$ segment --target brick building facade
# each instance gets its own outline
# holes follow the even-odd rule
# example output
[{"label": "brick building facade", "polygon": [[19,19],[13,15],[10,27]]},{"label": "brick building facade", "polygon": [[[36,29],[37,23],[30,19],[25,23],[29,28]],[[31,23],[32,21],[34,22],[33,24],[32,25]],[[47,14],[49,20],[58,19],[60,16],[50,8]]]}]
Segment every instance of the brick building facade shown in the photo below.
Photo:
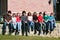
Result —
[{"label": "brick building facade", "polygon": [[13,12],[23,12],[21,11],[26,10],[27,12],[31,11],[29,12],[41,12],[39,11],[43,12],[45,11],[49,12],[53,12],[53,3],[51,2],[50,6],[48,2],[50,1],[48,0],[8,0],[8,10],[11,10]]}]

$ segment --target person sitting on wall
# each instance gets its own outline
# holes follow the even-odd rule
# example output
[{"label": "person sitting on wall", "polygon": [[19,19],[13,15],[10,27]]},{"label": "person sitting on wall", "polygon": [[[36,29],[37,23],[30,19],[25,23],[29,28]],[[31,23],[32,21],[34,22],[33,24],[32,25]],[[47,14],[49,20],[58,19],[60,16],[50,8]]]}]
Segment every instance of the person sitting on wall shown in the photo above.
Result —
[{"label": "person sitting on wall", "polygon": [[21,29],[22,27],[22,35],[23,37],[25,32],[26,36],[28,36],[28,20],[26,15],[26,11],[23,11],[22,14],[21,18],[22,24]]},{"label": "person sitting on wall", "polygon": [[12,32],[12,25],[11,21],[12,23],[11,11],[7,11],[9,12],[5,15],[3,15],[4,22],[3,25],[2,30],[2,34],[5,35],[6,29],[6,25],[8,25],[9,31],[9,36]]}]

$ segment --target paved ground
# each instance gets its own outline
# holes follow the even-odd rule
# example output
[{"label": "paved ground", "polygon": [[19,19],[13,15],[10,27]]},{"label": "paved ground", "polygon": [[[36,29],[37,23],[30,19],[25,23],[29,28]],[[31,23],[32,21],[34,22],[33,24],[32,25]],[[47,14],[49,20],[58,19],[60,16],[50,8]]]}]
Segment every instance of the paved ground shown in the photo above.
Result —
[{"label": "paved ground", "polygon": [[[37,35],[38,33],[38,31],[36,35],[33,34],[33,32],[30,32],[30,34],[28,33],[29,36],[38,36],[49,37],[60,37],[60,23],[58,23],[57,22],[56,27],[52,33],[51,34],[47,33],[49,34],[47,35],[44,34],[44,36],[41,32],[41,35]],[[0,24],[0,35],[2,32],[2,24]],[[6,28],[6,34],[8,34],[8,25]],[[21,30],[20,33],[19,35],[21,35]],[[14,35],[14,33],[11,34]]]}]

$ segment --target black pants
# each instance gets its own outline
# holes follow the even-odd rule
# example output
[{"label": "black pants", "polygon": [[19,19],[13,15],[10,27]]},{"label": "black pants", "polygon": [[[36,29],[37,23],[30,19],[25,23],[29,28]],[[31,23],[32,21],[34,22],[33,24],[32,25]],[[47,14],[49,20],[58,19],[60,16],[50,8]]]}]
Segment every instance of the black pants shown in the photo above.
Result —
[{"label": "black pants", "polygon": [[25,32],[26,36],[28,36],[28,23],[25,23],[23,20],[22,23],[22,28],[21,26],[22,31],[22,35],[23,37]]},{"label": "black pants", "polygon": [[48,32],[49,28],[49,22],[46,22],[46,35],[47,35],[49,31]]},{"label": "black pants", "polygon": [[38,22],[34,22],[34,34],[38,33],[37,32],[38,24]]}]

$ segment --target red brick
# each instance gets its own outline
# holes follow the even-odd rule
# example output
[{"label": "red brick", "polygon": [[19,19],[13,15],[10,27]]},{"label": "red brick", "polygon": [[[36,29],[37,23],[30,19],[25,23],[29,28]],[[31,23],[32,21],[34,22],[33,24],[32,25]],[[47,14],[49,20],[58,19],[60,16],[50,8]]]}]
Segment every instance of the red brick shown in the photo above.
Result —
[{"label": "red brick", "polygon": [[8,10],[11,10],[13,12],[20,12],[24,10],[26,10],[28,13],[28,11],[32,12],[36,11],[37,12],[43,11],[42,12],[46,11],[49,12],[53,12],[53,4],[49,5],[48,2],[50,0],[8,0]]}]

